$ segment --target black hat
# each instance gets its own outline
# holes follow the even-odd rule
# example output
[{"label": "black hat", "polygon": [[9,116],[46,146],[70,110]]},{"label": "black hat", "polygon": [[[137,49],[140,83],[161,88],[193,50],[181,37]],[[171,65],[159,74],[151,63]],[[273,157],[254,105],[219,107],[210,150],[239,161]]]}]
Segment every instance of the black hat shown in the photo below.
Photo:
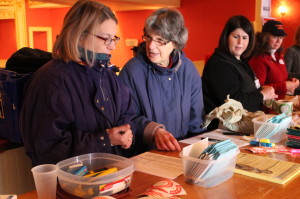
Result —
[{"label": "black hat", "polygon": [[283,24],[281,22],[273,20],[270,20],[268,21],[263,25],[262,32],[268,32],[274,36],[287,36],[287,35],[283,28]]}]

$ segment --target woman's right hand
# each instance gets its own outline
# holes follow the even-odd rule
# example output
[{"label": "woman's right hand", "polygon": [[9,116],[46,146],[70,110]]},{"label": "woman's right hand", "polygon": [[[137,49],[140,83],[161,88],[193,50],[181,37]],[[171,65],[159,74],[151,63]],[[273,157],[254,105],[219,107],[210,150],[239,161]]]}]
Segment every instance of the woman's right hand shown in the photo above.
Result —
[{"label": "woman's right hand", "polygon": [[127,149],[132,145],[133,139],[133,135],[129,124],[126,124],[121,126],[110,128],[112,129],[107,129],[107,132],[109,135],[110,140],[112,145],[121,145],[122,148]]},{"label": "woman's right hand", "polygon": [[162,128],[158,128],[155,132],[154,134],[154,138],[155,144],[158,150],[169,151],[181,151],[181,148],[178,142],[174,136],[169,132],[166,130]]},{"label": "woman's right hand", "polygon": [[269,100],[277,98],[278,96],[275,92],[274,88],[271,86],[262,86],[262,88],[260,92],[261,92],[263,96],[263,100],[266,101],[264,100]]},{"label": "woman's right hand", "polygon": [[300,82],[290,81],[286,81],[287,94],[293,94],[299,83]]},{"label": "woman's right hand", "polygon": [[299,79],[295,78],[291,78],[290,81],[294,83],[294,85],[295,89],[299,87],[299,82],[300,84]]}]

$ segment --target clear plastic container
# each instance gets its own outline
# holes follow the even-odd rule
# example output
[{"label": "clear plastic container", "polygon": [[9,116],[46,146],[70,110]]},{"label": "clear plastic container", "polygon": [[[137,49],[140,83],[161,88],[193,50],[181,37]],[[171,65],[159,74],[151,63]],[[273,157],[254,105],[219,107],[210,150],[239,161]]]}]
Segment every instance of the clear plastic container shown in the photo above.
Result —
[{"label": "clear plastic container", "polygon": [[[292,119],[290,116],[289,118],[285,118],[282,123],[278,124],[274,123],[267,123],[268,126],[278,127],[275,134],[274,135],[270,137],[270,142],[273,143],[277,143],[283,140],[287,139],[286,133],[288,128],[290,127],[292,120]],[[260,126],[266,123],[267,120],[275,116],[275,115],[268,114],[266,115],[260,116],[256,118],[252,119],[252,121],[254,125],[254,135],[256,135],[256,133]]]},{"label": "clear plastic container", "polygon": [[[240,152],[238,149],[236,152],[228,156],[224,156],[223,158],[216,160],[203,160],[183,155],[181,152],[180,156],[183,160],[184,177],[186,182],[190,184],[194,184],[202,187],[209,188],[214,187],[224,182],[232,177],[234,172],[237,156]],[[192,170],[198,172],[192,172],[192,176],[191,173]]]},{"label": "clear plastic container", "polygon": [[[96,196],[107,195],[111,195],[121,191],[125,189],[130,185],[132,177],[132,173],[134,172],[134,164],[132,160],[119,156],[111,154],[105,153],[91,153],[89,154],[81,155],[64,160],[56,164],[59,168],[58,173],[58,178],[61,188],[65,191],[73,195],[84,198],[91,198]],[[108,168],[117,167],[118,171],[114,173],[108,174],[103,176],[93,177],[85,177],[77,176],[65,171],[70,168],[69,166],[78,164],[82,163],[87,166],[88,170],[97,170],[105,167]]]}]

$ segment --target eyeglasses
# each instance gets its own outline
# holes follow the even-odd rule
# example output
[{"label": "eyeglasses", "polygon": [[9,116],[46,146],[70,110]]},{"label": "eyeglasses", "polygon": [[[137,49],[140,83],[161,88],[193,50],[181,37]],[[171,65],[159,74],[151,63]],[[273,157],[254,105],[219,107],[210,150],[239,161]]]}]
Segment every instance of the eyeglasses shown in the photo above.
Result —
[{"label": "eyeglasses", "polygon": [[107,46],[109,45],[114,41],[116,45],[120,39],[120,37],[116,36],[113,37],[115,38],[105,38],[95,34],[89,33],[90,34],[98,38],[99,39],[104,40],[104,44]]},{"label": "eyeglasses", "polygon": [[158,46],[163,46],[170,42],[171,41],[167,41],[162,39],[154,39],[148,35],[144,35],[142,36],[143,42],[144,40],[147,44],[148,43],[152,41],[154,41],[154,43]]}]

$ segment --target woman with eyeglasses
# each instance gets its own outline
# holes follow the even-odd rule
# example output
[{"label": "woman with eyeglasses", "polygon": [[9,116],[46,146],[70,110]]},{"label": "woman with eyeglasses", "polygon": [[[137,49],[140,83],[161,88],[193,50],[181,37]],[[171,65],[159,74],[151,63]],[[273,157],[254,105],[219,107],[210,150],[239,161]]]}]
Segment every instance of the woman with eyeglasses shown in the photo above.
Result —
[{"label": "woman with eyeglasses", "polygon": [[128,149],[132,144],[133,136],[131,128],[132,124],[133,109],[131,97],[129,91],[110,68],[110,52],[115,49],[119,39],[116,35],[117,29],[117,19],[111,9],[97,1],[89,0],[80,0],[71,8],[65,17],[62,30],[54,45],[53,54],[54,59],[46,64],[33,75],[26,90],[20,121],[21,132],[26,151],[35,165],[50,163],[54,164],[60,161],[73,156],[95,152],[100,152],[121,154],[124,149]]},{"label": "woman with eyeglasses", "polygon": [[[254,30],[249,20],[243,16],[232,16],[227,22],[224,27],[220,37],[218,46],[205,65],[202,78],[203,82],[203,89],[206,114],[209,114],[211,111],[225,103],[228,94],[230,98],[240,102],[247,111],[253,112],[262,110],[264,100],[272,99],[277,97],[273,88],[269,86],[261,87],[255,74],[252,70],[247,61],[252,52],[254,44]],[[209,125],[208,129],[213,129],[218,128],[219,120],[215,120]]]},{"label": "woman with eyeglasses", "polygon": [[135,152],[142,152],[150,149],[156,146],[157,149],[166,151],[181,150],[177,140],[187,137],[188,133],[193,134],[203,131],[201,127],[203,121],[204,111],[202,94],[201,79],[199,74],[194,65],[185,55],[182,51],[188,39],[188,32],[185,26],[183,17],[179,11],[167,8],[163,8],[156,11],[150,16],[147,19],[144,26],[143,42],[139,49],[138,53],[135,57],[128,61],[120,73],[120,76],[129,88],[133,96],[134,106],[138,117],[134,119],[138,129],[136,135],[136,147]]}]

